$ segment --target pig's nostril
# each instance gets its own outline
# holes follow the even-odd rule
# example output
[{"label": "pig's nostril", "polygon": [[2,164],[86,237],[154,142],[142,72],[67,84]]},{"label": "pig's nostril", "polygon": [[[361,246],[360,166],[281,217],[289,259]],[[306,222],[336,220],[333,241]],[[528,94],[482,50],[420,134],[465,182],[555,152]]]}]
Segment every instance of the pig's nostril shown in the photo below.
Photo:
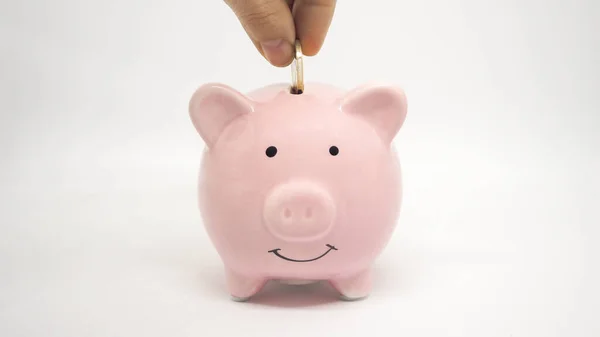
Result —
[{"label": "pig's nostril", "polygon": [[308,220],[309,219],[312,217],[313,213],[312,209],[311,208],[307,208],[305,212],[305,216]]},{"label": "pig's nostril", "polygon": [[292,215],[292,213],[290,209],[286,208],[283,213],[284,217],[287,219],[289,219]]}]

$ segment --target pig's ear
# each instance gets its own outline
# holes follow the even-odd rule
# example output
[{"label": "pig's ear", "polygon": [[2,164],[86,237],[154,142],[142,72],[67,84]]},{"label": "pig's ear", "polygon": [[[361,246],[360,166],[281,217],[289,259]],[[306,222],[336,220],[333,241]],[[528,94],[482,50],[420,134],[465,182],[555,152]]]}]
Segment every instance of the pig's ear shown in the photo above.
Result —
[{"label": "pig's ear", "polygon": [[226,127],[236,118],[253,112],[253,105],[250,99],[234,89],[222,84],[210,83],[202,86],[195,91],[189,103],[189,114],[192,122],[195,128],[208,147],[212,147]]},{"label": "pig's ear", "polygon": [[407,101],[403,90],[399,88],[391,86],[373,85],[368,85],[356,89],[349,92],[346,96],[341,99],[340,107],[343,112],[356,116],[363,119],[370,124],[385,142],[391,143],[405,121],[407,110]]}]

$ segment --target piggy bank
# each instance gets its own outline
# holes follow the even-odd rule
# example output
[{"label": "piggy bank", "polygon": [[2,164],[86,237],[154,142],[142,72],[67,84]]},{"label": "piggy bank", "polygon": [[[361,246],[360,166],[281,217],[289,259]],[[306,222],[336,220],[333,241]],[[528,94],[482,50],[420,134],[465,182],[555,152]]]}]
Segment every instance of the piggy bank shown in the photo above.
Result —
[{"label": "piggy bank", "polygon": [[244,94],[226,85],[212,83],[203,85],[194,92],[189,104],[191,122],[206,146],[202,154],[198,184],[198,206],[205,229],[224,266],[224,275],[231,298],[238,301],[248,300],[270,280],[292,283],[329,282],[343,300],[363,299],[372,291],[372,264],[388,243],[398,220],[402,196],[400,164],[392,142],[405,121],[407,106],[404,92],[398,87],[372,84],[361,86],[349,91],[325,84],[307,83],[302,94],[292,94],[288,84],[275,84]]}]

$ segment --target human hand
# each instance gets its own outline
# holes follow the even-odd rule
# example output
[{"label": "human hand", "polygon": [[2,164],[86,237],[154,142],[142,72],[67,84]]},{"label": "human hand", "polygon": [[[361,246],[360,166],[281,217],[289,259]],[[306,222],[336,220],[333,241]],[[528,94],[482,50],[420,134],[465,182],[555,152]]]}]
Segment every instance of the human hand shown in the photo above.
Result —
[{"label": "human hand", "polygon": [[224,0],[233,11],[259,52],[274,66],[283,67],[289,65],[293,59],[295,38],[300,40],[303,55],[310,56],[316,55],[321,48],[330,25],[334,12],[336,0]]}]

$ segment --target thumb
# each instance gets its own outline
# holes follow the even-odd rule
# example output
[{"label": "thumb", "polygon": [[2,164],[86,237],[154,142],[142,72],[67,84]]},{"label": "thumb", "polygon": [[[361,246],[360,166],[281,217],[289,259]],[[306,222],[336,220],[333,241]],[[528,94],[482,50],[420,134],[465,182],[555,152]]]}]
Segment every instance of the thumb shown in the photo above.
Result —
[{"label": "thumb", "polygon": [[293,46],[295,38],[295,31],[294,22],[289,5],[285,0],[224,0],[233,11],[257,49],[272,65],[280,67],[286,66],[290,64],[293,58]]}]

